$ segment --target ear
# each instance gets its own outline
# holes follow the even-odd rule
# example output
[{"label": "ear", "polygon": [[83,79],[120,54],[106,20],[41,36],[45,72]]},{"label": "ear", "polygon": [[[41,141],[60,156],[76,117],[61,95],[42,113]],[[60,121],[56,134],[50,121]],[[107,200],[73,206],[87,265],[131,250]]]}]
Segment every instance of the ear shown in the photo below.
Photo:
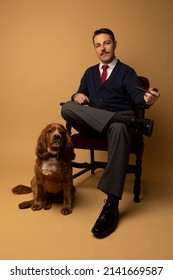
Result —
[{"label": "ear", "polygon": [[117,46],[117,41],[114,41],[114,50],[116,50]]},{"label": "ear", "polygon": [[36,152],[36,156],[40,158],[44,158],[43,159],[48,157],[48,153],[49,154],[47,150],[48,146],[47,148],[46,136],[47,132],[47,127],[43,129],[37,141]]},{"label": "ear", "polygon": [[75,158],[74,147],[72,142],[71,137],[68,131],[66,129],[65,132],[65,141],[64,156],[63,154],[64,160],[70,161],[74,159]]}]

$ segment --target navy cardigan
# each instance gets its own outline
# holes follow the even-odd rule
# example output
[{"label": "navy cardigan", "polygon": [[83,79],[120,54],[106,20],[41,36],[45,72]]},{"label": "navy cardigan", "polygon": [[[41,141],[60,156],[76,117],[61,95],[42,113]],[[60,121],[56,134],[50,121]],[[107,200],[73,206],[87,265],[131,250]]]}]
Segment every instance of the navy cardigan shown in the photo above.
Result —
[{"label": "navy cardigan", "polygon": [[[77,92],[85,94],[90,99],[89,106],[90,106],[115,112],[116,111],[132,110],[132,105],[137,104],[143,105],[148,108],[144,100],[144,92],[135,88],[135,86],[141,86],[139,79],[134,69],[123,63],[118,60],[118,61],[112,72],[110,76],[102,86],[100,79],[99,64],[92,66],[86,70],[81,80],[79,88]],[[73,101],[74,94],[72,98]]]}]

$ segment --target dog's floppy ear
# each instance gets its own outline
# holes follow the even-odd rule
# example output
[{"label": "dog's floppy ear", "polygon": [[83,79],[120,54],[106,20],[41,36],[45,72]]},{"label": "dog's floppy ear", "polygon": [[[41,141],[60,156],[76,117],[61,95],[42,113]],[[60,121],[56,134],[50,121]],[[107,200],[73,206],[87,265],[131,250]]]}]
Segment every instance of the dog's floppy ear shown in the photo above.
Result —
[{"label": "dog's floppy ear", "polygon": [[44,158],[43,159],[47,158],[49,154],[47,150],[47,145],[46,136],[48,128],[48,126],[44,128],[41,133],[37,141],[36,152],[36,156],[40,158]]},{"label": "dog's floppy ear", "polygon": [[60,124],[59,126],[63,132],[63,133],[65,137],[65,142],[63,154],[63,159],[66,161],[70,161],[74,159],[75,157],[74,148],[71,138],[69,131],[67,129],[66,130],[64,126]]}]

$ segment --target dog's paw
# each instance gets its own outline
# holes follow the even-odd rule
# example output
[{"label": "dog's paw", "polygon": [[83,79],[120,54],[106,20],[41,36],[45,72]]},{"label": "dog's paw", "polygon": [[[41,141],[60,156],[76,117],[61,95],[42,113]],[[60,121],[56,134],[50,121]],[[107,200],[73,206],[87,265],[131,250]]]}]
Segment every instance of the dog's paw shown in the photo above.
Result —
[{"label": "dog's paw", "polygon": [[30,201],[25,201],[19,204],[19,208],[22,209],[30,208],[32,204],[33,201],[32,200]]},{"label": "dog's paw", "polygon": [[33,203],[31,207],[32,210],[34,211],[41,210],[43,208],[41,203]]},{"label": "dog's paw", "polygon": [[60,212],[62,213],[60,214],[67,215],[72,213],[72,208],[68,207],[63,207]]},{"label": "dog's paw", "polygon": [[47,201],[47,203],[46,201],[43,205],[44,210],[48,210],[52,208],[52,203],[51,203]]}]

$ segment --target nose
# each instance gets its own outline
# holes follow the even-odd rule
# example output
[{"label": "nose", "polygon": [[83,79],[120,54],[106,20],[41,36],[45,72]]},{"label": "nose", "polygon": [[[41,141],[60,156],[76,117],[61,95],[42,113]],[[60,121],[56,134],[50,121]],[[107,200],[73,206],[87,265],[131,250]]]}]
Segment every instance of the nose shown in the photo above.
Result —
[{"label": "nose", "polygon": [[105,45],[103,45],[105,44],[101,45],[101,51],[105,50]]},{"label": "nose", "polygon": [[57,140],[61,137],[60,136],[59,134],[54,134],[53,138],[55,139],[53,140]]}]

